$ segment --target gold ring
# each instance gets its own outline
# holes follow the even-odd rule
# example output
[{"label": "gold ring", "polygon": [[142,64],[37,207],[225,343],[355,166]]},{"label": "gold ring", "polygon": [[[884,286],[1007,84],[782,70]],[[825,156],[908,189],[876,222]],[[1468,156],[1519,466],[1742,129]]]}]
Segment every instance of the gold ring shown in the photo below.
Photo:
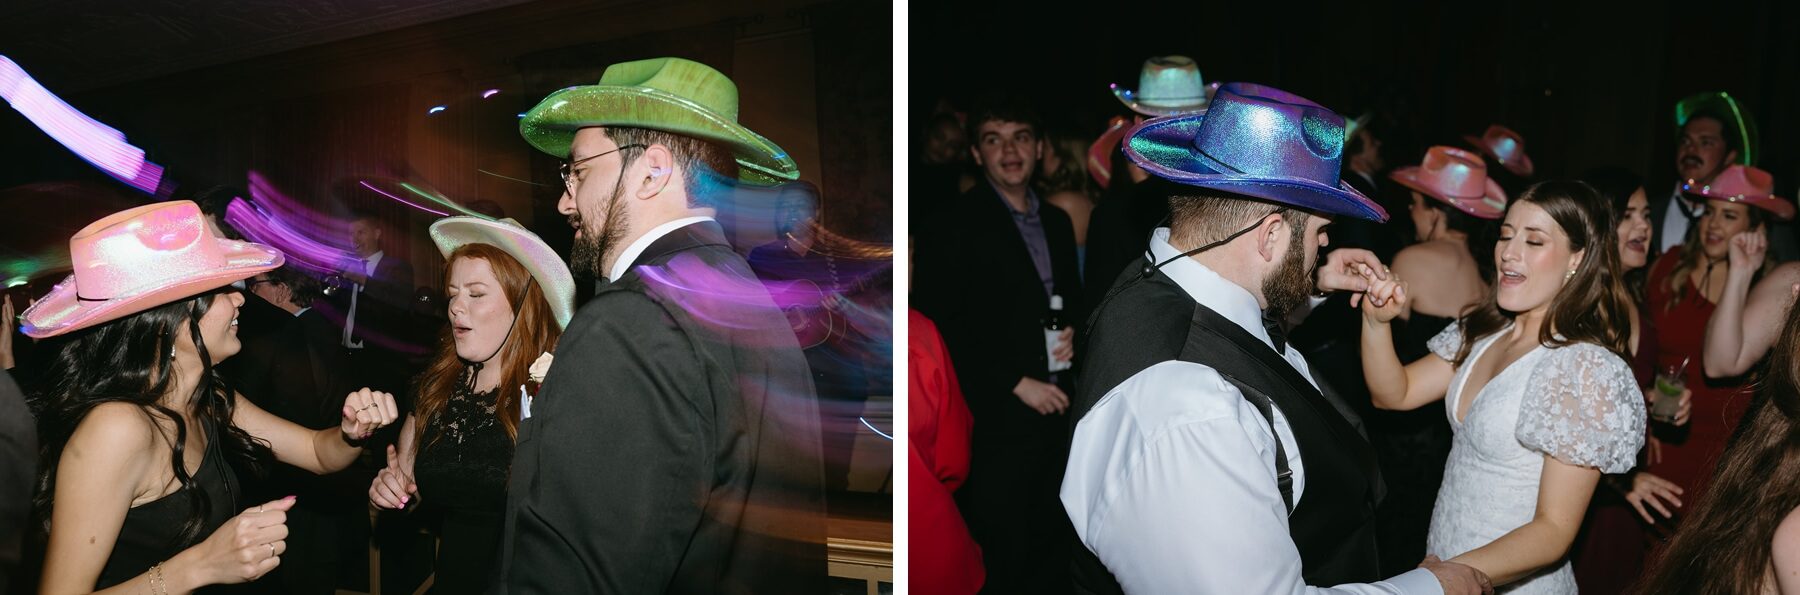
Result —
[{"label": "gold ring", "polygon": [[275,549],[272,542],[264,544],[269,547],[270,554],[269,558],[275,557]]},{"label": "gold ring", "polygon": [[255,508],[255,513],[259,514],[263,512],[263,507],[264,506],[260,505]]}]

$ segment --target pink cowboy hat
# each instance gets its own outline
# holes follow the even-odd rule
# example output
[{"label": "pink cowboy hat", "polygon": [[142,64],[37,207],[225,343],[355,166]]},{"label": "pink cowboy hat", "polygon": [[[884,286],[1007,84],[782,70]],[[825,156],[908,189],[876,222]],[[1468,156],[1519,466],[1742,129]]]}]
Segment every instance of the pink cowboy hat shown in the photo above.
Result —
[{"label": "pink cowboy hat", "polygon": [[1087,169],[1090,175],[1101,188],[1109,188],[1113,156],[1118,152],[1122,139],[1133,125],[1133,121],[1118,115],[1109,121],[1107,130],[1091,145],[1087,153]]},{"label": "pink cowboy hat", "polygon": [[1533,162],[1524,150],[1524,140],[1521,135],[1505,127],[1491,124],[1481,137],[1465,135],[1464,140],[1499,161],[1507,170],[1516,175],[1529,178],[1534,172]]},{"label": "pink cowboy hat", "polygon": [[208,291],[280,266],[285,261],[281,252],[260,244],[218,238],[207,231],[206,218],[191,200],[149,204],[110,215],[82,228],[69,240],[73,273],[21,315],[21,332],[33,338],[51,337],[98,325]]},{"label": "pink cowboy hat", "polygon": [[1773,179],[1770,173],[1757,167],[1733,164],[1717,176],[1710,184],[1700,185],[1694,180],[1689,180],[1683,184],[1682,191],[1690,196],[1710,200],[1717,200],[1744,204],[1766,210],[1782,221],[1793,220],[1797,208],[1788,199],[1775,196]]},{"label": "pink cowboy hat", "polygon": [[1468,151],[1445,146],[1433,146],[1426,152],[1422,165],[1399,168],[1390,174],[1391,179],[1411,189],[1446,203],[1467,214],[1484,219],[1497,219],[1504,215],[1507,198],[1501,187],[1487,176],[1486,166],[1481,157]]}]

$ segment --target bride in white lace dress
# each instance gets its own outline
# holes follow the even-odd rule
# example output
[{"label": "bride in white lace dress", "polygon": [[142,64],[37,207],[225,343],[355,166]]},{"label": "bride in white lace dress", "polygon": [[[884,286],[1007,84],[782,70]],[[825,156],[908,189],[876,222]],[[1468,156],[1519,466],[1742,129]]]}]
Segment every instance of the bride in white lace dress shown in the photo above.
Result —
[{"label": "bride in white lace dress", "polygon": [[1377,281],[1364,299],[1361,353],[1366,377],[1377,408],[1411,410],[1442,398],[1455,436],[1428,534],[1427,553],[1485,571],[1502,593],[1574,593],[1578,590],[1566,556],[1601,474],[1631,469],[1646,433],[1643,399],[1624,357],[1630,336],[1629,305],[1615,271],[1620,270],[1609,206],[1590,188],[1577,182],[1547,182],[1531,188],[1509,206],[1495,251],[1499,278],[1492,295],[1428,343],[1434,355],[1402,367],[1395,354],[1389,323],[1408,301],[1403,280]]}]

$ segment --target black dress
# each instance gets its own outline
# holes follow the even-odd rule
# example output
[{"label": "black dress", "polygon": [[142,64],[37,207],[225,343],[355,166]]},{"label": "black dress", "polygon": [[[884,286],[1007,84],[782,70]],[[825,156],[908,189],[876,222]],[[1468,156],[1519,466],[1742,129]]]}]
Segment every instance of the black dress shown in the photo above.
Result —
[{"label": "black dress", "polygon": [[509,469],[515,446],[495,415],[495,391],[471,395],[467,387],[458,387],[450,397],[441,416],[421,435],[423,441],[414,466],[422,506],[441,520],[437,532],[439,539],[432,593],[482,593],[487,586],[490,573],[496,566]]},{"label": "black dress", "polygon": [[[193,544],[178,541],[181,526],[187,518],[196,492],[205,493],[207,504],[204,521],[194,543],[204,540],[238,512],[236,499],[239,489],[236,474],[226,462],[219,446],[215,429],[207,424],[200,424],[206,429],[207,443],[201,466],[192,476],[197,490],[179,490],[157,500],[131,508],[127,513],[112,551],[96,583],[96,591],[117,585],[148,571],[153,565],[167,560]],[[197,591],[201,593],[218,592],[217,587]]]}]

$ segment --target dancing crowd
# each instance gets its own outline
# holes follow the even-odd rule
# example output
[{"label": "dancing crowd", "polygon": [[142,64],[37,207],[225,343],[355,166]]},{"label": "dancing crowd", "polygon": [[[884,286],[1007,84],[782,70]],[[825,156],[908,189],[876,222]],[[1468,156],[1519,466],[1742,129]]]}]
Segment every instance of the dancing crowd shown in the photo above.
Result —
[{"label": "dancing crowd", "polygon": [[[826,591],[825,520],[828,482],[841,491],[849,460],[842,418],[855,419],[876,381],[885,305],[869,303],[885,263],[849,258],[817,222],[817,188],[798,183],[799,167],[780,146],[737,123],[737,86],[709,66],[676,57],[613,64],[596,84],[562,88],[521,116],[520,131],[528,145],[562,161],[557,210],[576,231],[567,257],[511,218],[469,215],[437,219],[425,231],[443,258],[442,287],[421,289],[425,306],[415,306],[411,264],[390,246],[405,229],[366,213],[344,224],[351,248],[322,275],[279,247],[247,240],[226,220],[241,192],[151,203],[100,218],[68,239],[73,273],[28,303],[0,294],[0,403],[6,407],[7,487],[33,505],[0,509],[0,583],[42,593],[330,592],[373,587],[344,578],[366,568],[370,541],[382,549],[381,591],[411,593],[429,576],[433,593],[814,593]],[[715,213],[745,188],[782,196],[780,238],[745,255],[735,250]],[[802,345],[789,286],[811,282],[811,308],[848,318],[847,326]],[[592,297],[578,304],[578,279],[594,281]],[[12,409],[22,402],[14,374],[30,399],[29,413]],[[407,352],[415,332],[427,348]]]},{"label": "dancing crowd", "polygon": [[1603,167],[1567,177],[1541,176],[1522,135],[1501,123],[1387,161],[1382,137],[1405,137],[1392,114],[1343,115],[1293,92],[1253,83],[1204,83],[1192,58],[1159,55],[1145,62],[1137,85],[1113,85],[1124,112],[1088,139],[1048,128],[1032,107],[1007,96],[984,97],[962,112],[940,103],[913,169],[911,361],[911,586],[926,593],[1062,593],[1577,593],[1800,592],[1800,392],[1800,311],[1800,248],[1791,225],[1796,209],[1763,168],[1752,112],[1729,92],[1698,93],[1675,105],[1676,154],[1666,187],[1624,167]]}]

